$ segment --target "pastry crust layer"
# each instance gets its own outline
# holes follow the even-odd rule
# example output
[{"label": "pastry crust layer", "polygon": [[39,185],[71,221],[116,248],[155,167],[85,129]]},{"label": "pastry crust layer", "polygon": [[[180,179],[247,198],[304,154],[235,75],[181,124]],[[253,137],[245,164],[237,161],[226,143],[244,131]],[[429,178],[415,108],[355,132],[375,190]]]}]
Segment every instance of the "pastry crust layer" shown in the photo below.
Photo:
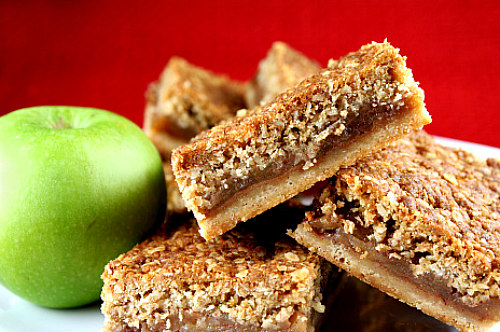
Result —
[{"label": "pastry crust layer", "polygon": [[245,221],[311,187],[317,182],[332,176],[340,166],[354,162],[358,158],[386,145],[415,128],[420,128],[431,121],[423,103],[423,92],[414,80],[410,70],[405,65],[405,59],[388,42],[369,44],[339,60],[331,63],[331,67],[312,76],[275,98],[272,102],[213,128],[196,137],[191,143],[180,147],[172,154],[172,164],[175,176],[187,207],[192,210],[199,223],[202,235],[209,239],[224,233],[240,221]]},{"label": "pastry crust layer", "polygon": [[[235,102],[241,97],[241,84],[230,81],[228,79],[194,66],[179,58],[174,57],[167,66],[158,83],[152,84],[149,89],[145,115],[145,122],[144,129],[159,151],[165,161],[164,166],[168,194],[167,199],[167,211],[168,215],[186,213],[187,209],[183,201],[177,184],[174,178],[170,162],[170,153],[179,146],[186,143],[188,138],[214,125],[222,120],[233,116],[235,108],[243,106],[241,102]],[[275,42],[267,56],[259,65],[259,70],[251,83],[245,85],[246,97],[252,95],[253,104],[259,103],[263,98],[268,99],[296,83],[310,74],[319,71],[319,66],[314,62],[282,42]],[[205,124],[197,124],[199,116],[188,107],[195,108],[206,117]],[[183,130],[173,130],[183,128]]]},{"label": "pastry crust layer", "polygon": [[[370,257],[371,251],[364,250],[361,242],[352,241],[356,246],[336,243],[332,244],[332,237],[322,235],[312,232],[306,224],[300,224],[292,236],[300,243],[359,279],[405,303],[413,306],[427,314],[434,317],[463,331],[487,331],[498,323],[498,318],[486,317],[490,314],[497,315],[500,310],[500,304],[497,300],[474,308],[466,310],[463,304],[451,297],[442,297],[444,293],[430,292],[432,284],[421,280],[411,278],[403,274],[397,274],[384,263],[384,259],[376,253]],[[363,256],[367,252],[369,256]]]},{"label": "pastry crust layer", "polygon": [[333,169],[338,169],[342,166],[351,164],[363,156],[384,147],[387,143],[386,139],[390,136],[401,137],[412,131],[413,127],[405,124],[420,121],[409,113],[408,118],[404,117],[382,128],[378,132],[358,137],[350,142],[349,146],[344,147],[342,153],[334,151],[325,155],[318,160],[314,166],[305,171],[302,164],[298,165],[275,178],[260,182],[241,190],[233,196],[224,204],[207,213],[204,217],[198,220],[202,236],[209,239],[219,235],[235,227],[239,222],[250,219],[242,216],[254,216],[266,211],[268,206],[275,206],[310,188],[310,183],[315,183],[331,176]]},{"label": "pastry crust layer", "polygon": [[487,331],[500,320],[500,163],[494,160],[483,161],[464,151],[443,147],[435,143],[430,135],[420,132],[399,141],[380,151],[362,159],[352,166],[341,169],[317,197],[314,210],[308,213],[304,221],[292,235],[296,240],[360,279],[444,322],[465,331]]}]

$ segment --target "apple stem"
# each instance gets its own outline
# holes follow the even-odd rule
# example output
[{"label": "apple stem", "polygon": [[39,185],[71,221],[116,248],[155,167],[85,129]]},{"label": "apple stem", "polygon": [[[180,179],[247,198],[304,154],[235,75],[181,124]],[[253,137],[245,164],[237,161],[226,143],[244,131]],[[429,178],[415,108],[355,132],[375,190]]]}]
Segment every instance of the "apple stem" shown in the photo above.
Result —
[{"label": "apple stem", "polygon": [[71,128],[71,126],[66,123],[65,122],[61,116],[60,114],[58,117],[58,121],[54,123],[51,124],[52,127],[56,129],[64,129]]}]

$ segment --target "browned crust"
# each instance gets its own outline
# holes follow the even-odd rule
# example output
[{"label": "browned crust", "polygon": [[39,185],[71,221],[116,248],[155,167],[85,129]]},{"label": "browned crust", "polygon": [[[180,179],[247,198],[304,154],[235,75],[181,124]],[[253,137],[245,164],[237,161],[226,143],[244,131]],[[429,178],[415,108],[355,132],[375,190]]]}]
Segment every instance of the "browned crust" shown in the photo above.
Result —
[{"label": "browned crust", "polygon": [[[103,275],[104,285],[101,297],[103,301],[102,310],[110,324],[109,329],[113,330],[113,322],[126,322],[131,330],[136,329],[143,331],[170,331],[169,324],[174,331],[180,317],[187,321],[181,325],[181,331],[189,324],[189,318],[226,325],[221,331],[231,331],[234,326],[247,327],[249,331],[290,331],[313,332],[315,327],[316,311],[324,311],[321,302],[321,282],[329,276],[329,264],[285,236],[283,230],[267,229],[266,234],[258,234],[251,230],[241,228],[211,241],[206,241],[199,234],[195,223],[193,219],[177,226],[171,224],[171,230],[162,229],[158,233],[108,264]],[[193,317],[188,316],[191,311]]]},{"label": "browned crust", "polygon": [[248,108],[254,108],[260,104],[264,104],[272,100],[275,96],[298,83],[307,77],[318,72],[321,68],[317,62],[312,60],[283,42],[278,41],[273,43],[265,58],[259,64],[257,72],[254,78],[247,87],[245,98]]},{"label": "browned crust", "polygon": [[237,110],[245,107],[243,95],[245,89],[244,84],[231,80],[223,75],[214,73],[191,64],[179,57],[172,57],[162,73],[158,82],[151,84],[147,93],[144,121],[144,131],[156,145],[164,158],[168,160],[173,149],[181,144],[187,143],[190,138],[224,120],[234,116]]},{"label": "browned crust", "polygon": [[[332,137],[358,129],[359,123],[346,123],[345,119],[372,112],[372,103],[353,111],[354,104],[338,105],[330,101],[331,96],[356,87],[351,98],[364,91],[363,80],[367,77],[381,85],[380,89],[386,88],[381,78],[394,81],[394,95],[376,90],[370,98],[394,98],[394,103],[380,105],[388,110],[376,115],[379,122],[368,136],[378,136],[384,132],[386,136],[374,141],[361,149],[357,157],[388,144],[412,128],[420,128],[431,121],[423,102],[423,92],[414,81],[410,70],[405,67],[405,59],[388,43],[372,43],[336,62],[335,66],[309,78],[277,97],[272,103],[217,126],[201,134],[190,143],[175,150],[172,156],[173,171],[186,204],[200,222],[202,234],[208,238],[222,234],[229,226],[248,219],[282,201],[293,196],[335,173],[336,168],[324,169],[316,164],[325,152],[317,145],[315,137],[321,141],[325,137]],[[244,172],[247,181],[257,181],[258,173],[265,169],[272,168],[278,165],[303,165],[303,176],[298,178],[299,184],[293,184],[283,192],[268,190],[258,200],[259,205],[246,201],[240,202],[239,207],[251,203],[253,208],[232,209],[230,219],[217,217],[211,210],[224,203],[217,202],[217,197],[232,196],[226,189],[232,190],[232,182],[243,178],[237,174]],[[309,177],[313,168],[320,169],[321,177]],[[345,159],[339,165],[353,160],[348,154],[339,152]],[[401,128],[383,129],[400,120]],[[315,125],[326,126],[323,132],[315,132]],[[344,142],[340,150],[348,149],[349,144]],[[324,120],[323,116],[333,116],[332,120]],[[345,107],[345,112],[338,110],[336,106]],[[310,106],[319,100],[321,106]],[[373,118],[365,121],[378,122]],[[412,121],[405,124],[402,119]],[[297,127],[290,125],[297,121]],[[272,177],[278,178],[283,172]],[[330,109],[324,113],[319,110]],[[225,181],[231,183],[227,188]],[[247,166],[252,162],[256,166]],[[224,222],[224,228],[218,224]]]},{"label": "browned crust", "polygon": [[359,278],[397,298],[418,308],[428,314],[466,331],[485,331],[500,320],[500,293],[499,288],[500,264],[500,168],[497,160],[482,161],[462,150],[443,147],[435,142],[430,135],[419,132],[398,141],[386,148],[362,159],[352,166],[341,169],[317,197],[314,210],[308,213],[305,220],[293,235],[298,241]]}]

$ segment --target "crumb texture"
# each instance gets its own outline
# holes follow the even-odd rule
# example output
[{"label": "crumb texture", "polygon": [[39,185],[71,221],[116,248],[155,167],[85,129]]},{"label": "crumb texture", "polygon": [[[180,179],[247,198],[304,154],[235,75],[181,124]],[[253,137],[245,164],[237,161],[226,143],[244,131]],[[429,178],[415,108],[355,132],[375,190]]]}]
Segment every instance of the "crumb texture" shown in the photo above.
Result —
[{"label": "crumb texture", "polygon": [[441,146],[429,135],[422,131],[394,143],[390,147],[364,158],[354,165],[340,170],[318,197],[315,210],[307,214],[306,221],[317,231],[322,232],[340,228],[345,232],[372,242],[375,249],[386,254],[391,259],[409,264],[415,276],[431,275],[445,281],[450,293],[459,298],[467,305],[475,306],[500,297],[500,172],[499,161],[491,159],[483,161],[462,150]]},{"label": "crumb texture", "polygon": [[[275,178],[294,167],[301,167],[305,170],[315,166],[319,158],[332,151],[341,151],[354,138],[384,127],[398,116],[409,113],[415,115],[407,126],[419,128],[431,121],[423,103],[423,92],[413,78],[411,71],[405,65],[405,59],[388,42],[369,44],[339,60],[331,63],[331,67],[302,81],[294,87],[277,96],[272,102],[212,128],[196,137],[191,143],[177,148],[172,156],[172,166],[185,203],[198,220],[204,219],[210,210],[221,205],[239,191],[261,181]],[[385,141],[390,142],[393,137],[386,137]],[[239,216],[242,220],[246,220],[245,216]],[[330,177],[336,170],[331,170]]]},{"label": "crumb texture", "polygon": [[213,324],[221,324],[221,331],[230,331],[232,326],[248,326],[248,331],[313,331],[310,320],[314,312],[323,312],[324,307],[321,303],[320,283],[323,272],[320,258],[283,236],[280,241],[263,241],[250,233],[237,230],[210,241],[204,240],[199,234],[194,220],[182,223],[167,232],[164,228],[151,238],[108,264],[102,277],[104,281],[102,310],[108,321],[124,323],[132,329],[144,331],[167,330],[194,320],[201,322],[209,316]]}]

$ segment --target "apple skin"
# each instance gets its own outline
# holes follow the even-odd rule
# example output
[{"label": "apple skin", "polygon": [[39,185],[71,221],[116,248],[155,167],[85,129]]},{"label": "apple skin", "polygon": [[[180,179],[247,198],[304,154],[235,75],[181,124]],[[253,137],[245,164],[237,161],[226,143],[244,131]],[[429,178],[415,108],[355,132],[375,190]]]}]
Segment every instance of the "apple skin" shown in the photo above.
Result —
[{"label": "apple skin", "polygon": [[138,126],[117,114],[97,109],[60,106],[43,106],[19,110],[0,117],[0,283],[17,295],[38,305],[57,308],[77,307],[98,300],[102,286],[101,275],[107,263],[145,238],[165,218],[166,191],[161,159],[156,149]]}]

